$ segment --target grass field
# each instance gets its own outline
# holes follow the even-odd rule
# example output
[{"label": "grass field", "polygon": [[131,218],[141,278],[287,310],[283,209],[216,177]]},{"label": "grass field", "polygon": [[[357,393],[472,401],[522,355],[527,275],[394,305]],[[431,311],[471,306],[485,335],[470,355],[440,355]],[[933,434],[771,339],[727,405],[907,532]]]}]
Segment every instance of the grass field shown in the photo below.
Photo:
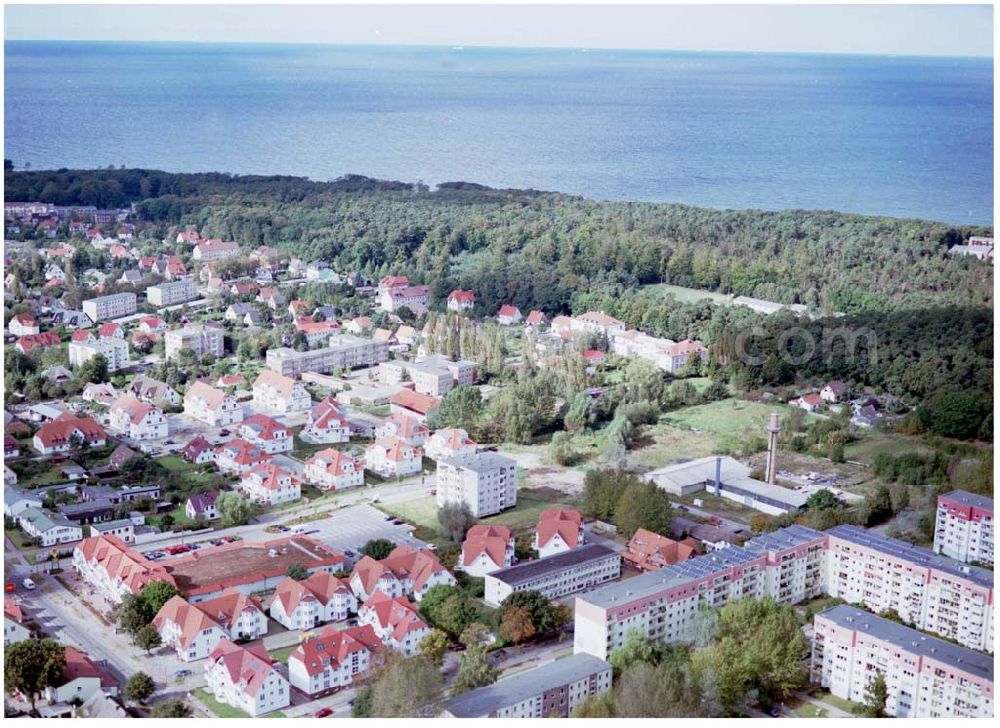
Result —
[{"label": "grass field", "polygon": [[642,293],[658,299],[667,295],[675,297],[681,303],[693,303],[704,299],[708,299],[715,304],[728,305],[731,299],[724,294],[669,284],[652,284],[641,287]]},{"label": "grass field", "polygon": [[934,449],[917,437],[903,435],[887,432],[864,432],[858,440],[845,446],[845,455],[846,459],[869,464],[874,455],[881,453],[887,453],[895,455],[912,452],[922,455],[930,455],[934,454]]},{"label": "grass field", "polygon": [[298,648],[298,645],[293,645],[275,650],[268,650],[273,660],[280,662],[287,665],[290,654]]},{"label": "grass field", "polygon": [[780,413],[788,409],[785,405],[772,405],[729,398],[706,404],[686,407],[664,415],[660,420],[665,423],[695,432],[704,432],[719,438],[729,438],[738,437],[748,428],[757,431],[763,436],[772,410],[778,409]]},{"label": "grass field", "polygon": [[[535,527],[542,510],[559,505],[573,507],[577,502],[564,494],[544,488],[534,489],[518,488],[518,504],[513,508],[496,515],[479,520],[485,524],[500,524],[508,526],[517,532]],[[429,528],[436,531],[438,527],[436,498],[430,496],[405,503],[380,505],[381,510],[397,516],[411,523]]]},{"label": "grass field", "polygon": [[18,528],[6,529],[5,534],[11,541],[17,549],[22,549],[31,548],[29,541],[29,537]]},{"label": "grass field", "polygon": [[187,463],[182,457],[175,455],[167,455],[156,459],[155,461],[164,468],[171,471],[182,472],[186,472],[201,467],[193,463]]},{"label": "grass field", "polygon": [[714,438],[666,424],[658,424],[651,426],[643,427],[637,441],[637,447],[629,452],[629,467],[636,469],[659,468],[682,459],[692,459],[713,454]]}]

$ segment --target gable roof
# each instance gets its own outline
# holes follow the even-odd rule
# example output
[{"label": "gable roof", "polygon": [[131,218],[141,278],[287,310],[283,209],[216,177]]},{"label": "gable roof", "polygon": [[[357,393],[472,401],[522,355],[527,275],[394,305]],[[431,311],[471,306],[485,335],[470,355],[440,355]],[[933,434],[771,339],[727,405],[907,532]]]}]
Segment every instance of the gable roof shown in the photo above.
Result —
[{"label": "gable roof", "polygon": [[295,651],[289,656],[289,660],[295,659],[301,662],[307,674],[311,676],[319,674],[329,667],[336,670],[338,666],[348,661],[352,654],[363,651],[374,652],[384,646],[370,624],[346,629],[338,632],[328,625],[315,637],[303,641]]},{"label": "gable roof", "polygon": [[317,601],[327,606],[336,594],[352,594],[348,584],[342,580],[324,571],[317,571],[302,581],[298,581],[289,577],[278,584],[272,597],[268,602],[268,607],[276,601],[280,603],[285,614],[291,616],[295,610],[302,602]]},{"label": "gable roof", "polygon": [[190,398],[198,398],[204,400],[209,408],[214,410],[221,406],[226,399],[231,396],[226,393],[200,380],[193,383],[185,393],[184,398],[186,402]]},{"label": "gable roof", "polygon": [[407,580],[412,581],[414,591],[420,591],[426,582],[435,574],[447,571],[437,558],[430,551],[418,550],[406,544],[399,544],[385,559],[378,561],[365,555],[356,565],[351,576],[352,582],[356,574],[360,577],[365,593],[371,594],[377,585],[378,581],[384,574],[389,573],[400,581]]},{"label": "gable roof", "polygon": [[222,639],[210,654],[209,659],[214,665],[222,664],[227,673],[232,684],[241,688],[245,694],[255,697],[268,677],[277,671],[270,656],[262,643],[257,643],[247,646],[240,646],[227,639]]},{"label": "gable roof", "polygon": [[572,548],[579,544],[579,531],[583,521],[581,513],[574,509],[563,509],[555,508],[544,510],[540,516],[536,531],[539,546],[543,546],[549,542],[554,535],[558,534],[567,545]]},{"label": "gable roof", "polygon": [[403,408],[408,409],[424,416],[439,406],[440,400],[432,396],[419,393],[409,389],[401,389],[390,397],[390,403]]},{"label": "gable roof", "polygon": [[477,524],[469,529],[462,545],[461,555],[463,565],[467,566],[471,564],[484,552],[493,563],[500,566],[504,566],[506,553],[513,537],[513,533],[510,528],[500,525]]},{"label": "gable roof", "polygon": [[626,551],[621,554],[623,559],[642,569],[655,569],[681,562],[700,554],[695,543],[690,537],[679,542],[645,529],[638,529],[628,543]]}]

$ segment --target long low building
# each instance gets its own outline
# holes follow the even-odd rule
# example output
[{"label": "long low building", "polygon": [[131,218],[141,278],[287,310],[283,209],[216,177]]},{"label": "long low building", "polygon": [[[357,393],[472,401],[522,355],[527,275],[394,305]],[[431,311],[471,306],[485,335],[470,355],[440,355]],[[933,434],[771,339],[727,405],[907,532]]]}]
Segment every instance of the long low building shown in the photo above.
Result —
[{"label": "long low building", "polygon": [[347,334],[330,336],[328,347],[306,351],[296,351],[287,347],[283,347],[267,350],[266,363],[269,368],[285,376],[296,377],[306,372],[329,373],[342,369],[351,369],[364,366],[372,366],[388,360],[389,352],[387,342],[361,338]]},{"label": "long low building", "polygon": [[491,685],[470,691],[448,700],[440,717],[457,718],[529,718],[568,717],[587,697],[599,695],[611,689],[613,669],[609,662],[585,654],[576,654],[498,681]]},{"label": "long low building", "polygon": [[548,557],[520,563],[485,575],[485,602],[493,607],[498,606],[507,596],[516,591],[537,590],[550,600],[586,589],[618,578],[621,574],[621,557],[617,552],[598,544],[589,544]]},{"label": "long low building", "polygon": [[811,680],[840,698],[864,703],[867,687],[879,672],[883,675],[888,693],[885,710],[889,716],[903,718],[991,718],[993,714],[993,661],[991,657],[931,636],[892,621],[847,605],[839,605],[815,615],[811,670]]}]

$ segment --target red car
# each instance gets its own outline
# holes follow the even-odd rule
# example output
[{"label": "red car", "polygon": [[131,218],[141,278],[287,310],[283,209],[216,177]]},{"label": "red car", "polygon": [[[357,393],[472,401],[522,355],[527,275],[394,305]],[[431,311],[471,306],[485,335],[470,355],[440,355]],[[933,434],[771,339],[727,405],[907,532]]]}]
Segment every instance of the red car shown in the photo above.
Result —
[{"label": "red car", "polygon": [[9,583],[5,583],[5,591],[8,592],[12,592],[16,589],[14,583],[7,582]]},{"label": "red car", "polygon": [[333,714],[333,709],[329,707],[325,707],[315,712],[314,717],[318,718],[322,718],[327,717]]}]

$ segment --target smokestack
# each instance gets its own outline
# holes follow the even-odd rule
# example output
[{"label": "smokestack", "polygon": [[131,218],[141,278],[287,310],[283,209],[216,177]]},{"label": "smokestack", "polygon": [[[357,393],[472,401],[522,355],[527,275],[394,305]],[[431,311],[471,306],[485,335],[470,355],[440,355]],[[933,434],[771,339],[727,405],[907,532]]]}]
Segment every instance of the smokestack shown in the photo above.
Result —
[{"label": "smokestack", "polygon": [[716,497],[720,497],[721,489],[721,457],[717,456],[716,460],[715,477],[715,482],[714,480],[715,487],[714,494]]},{"label": "smokestack", "polygon": [[773,485],[775,481],[776,469],[777,443],[777,438],[781,430],[780,413],[776,410],[772,410],[769,423],[767,430],[769,434],[767,458],[765,472],[766,483]]}]

